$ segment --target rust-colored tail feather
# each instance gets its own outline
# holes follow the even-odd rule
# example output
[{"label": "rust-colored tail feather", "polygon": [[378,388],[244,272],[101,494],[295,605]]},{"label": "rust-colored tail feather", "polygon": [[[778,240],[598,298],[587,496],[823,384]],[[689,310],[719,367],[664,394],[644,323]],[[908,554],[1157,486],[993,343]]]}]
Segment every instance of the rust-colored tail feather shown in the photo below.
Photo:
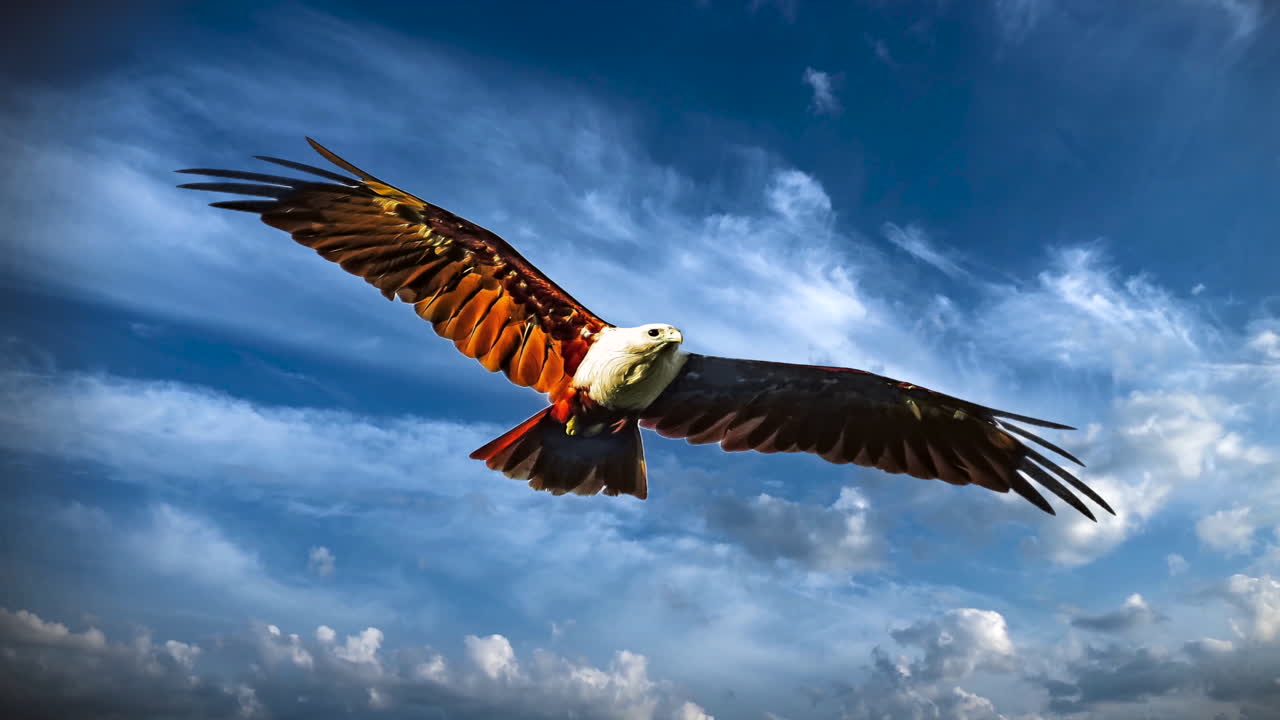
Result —
[{"label": "rust-colored tail feather", "polygon": [[628,419],[615,430],[589,436],[567,434],[564,425],[551,416],[552,407],[547,407],[472,453],[471,458],[485,461],[488,467],[512,478],[527,480],[530,487],[559,495],[568,492],[588,496],[602,491],[607,495],[630,494],[642,499],[647,498],[647,478],[639,427],[634,419]]}]

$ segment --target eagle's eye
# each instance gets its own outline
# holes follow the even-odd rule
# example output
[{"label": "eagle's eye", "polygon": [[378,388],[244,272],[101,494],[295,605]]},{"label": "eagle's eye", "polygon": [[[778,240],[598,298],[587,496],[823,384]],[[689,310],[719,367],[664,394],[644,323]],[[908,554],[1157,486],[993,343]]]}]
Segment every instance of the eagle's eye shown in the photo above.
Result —
[{"label": "eagle's eye", "polygon": [[652,328],[646,333],[651,337],[657,338],[660,334],[660,330],[656,328]]}]

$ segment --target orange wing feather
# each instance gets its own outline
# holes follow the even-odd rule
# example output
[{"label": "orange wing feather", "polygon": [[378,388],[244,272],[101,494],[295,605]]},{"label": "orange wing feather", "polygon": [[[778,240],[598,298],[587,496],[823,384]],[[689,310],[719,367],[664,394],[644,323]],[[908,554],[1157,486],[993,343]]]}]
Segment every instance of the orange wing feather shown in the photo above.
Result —
[{"label": "orange wing feather", "polygon": [[489,371],[502,370],[512,382],[555,396],[564,394],[578,365],[598,332],[609,326],[544,275],[497,234],[381,181],[307,138],[317,152],[358,179],[295,162],[265,157],[259,158],[319,177],[321,181],[231,170],[197,169],[179,171],[246,182],[208,182],[185,184],[184,188],[241,194],[271,199],[216,202],[212,206],[258,213],[265,223],[290,233],[295,240],[378,288],[386,298],[412,303],[417,313],[468,357],[476,358]]}]

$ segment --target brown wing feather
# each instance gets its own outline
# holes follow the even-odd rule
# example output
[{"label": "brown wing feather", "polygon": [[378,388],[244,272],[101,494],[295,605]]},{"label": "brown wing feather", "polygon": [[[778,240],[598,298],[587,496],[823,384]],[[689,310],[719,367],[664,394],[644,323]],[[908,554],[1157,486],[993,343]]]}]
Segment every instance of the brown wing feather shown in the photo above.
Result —
[{"label": "brown wing feather", "polygon": [[184,188],[273,198],[266,200],[216,202],[215,206],[258,213],[266,223],[290,233],[296,241],[378,288],[385,297],[413,304],[418,314],[466,355],[477,359],[490,371],[502,370],[513,382],[555,395],[566,386],[596,334],[609,325],[576,301],[494,233],[386,183],[357,168],[308,138],[314,150],[358,179],[300,163],[266,157],[260,159],[317,176],[319,180],[230,170],[196,169],[178,171],[240,181],[191,183]]},{"label": "brown wing feather", "polygon": [[690,355],[680,374],[649,408],[641,413],[640,425],[668,437],[682,437],[693,443],[718,442],[726,451],[755,450],[762,452],[811,452],[833,463],[853,463],[927,479],[938,478],[955,485],[976,484],[998,492],[1014,491],[1051,515],[1053,508],[1029,481],[1035,481],[1093,520],[1093,513],[1063,482],[1114,514],[1105,501],[1087,485],[1018,439],[1022,437],[1079,464],[1074,457],[1027,431],[1009,424],[1010,419],[1050,428],[1071,429],[1066,426],[988,408],[907,383],[856,370]]}]

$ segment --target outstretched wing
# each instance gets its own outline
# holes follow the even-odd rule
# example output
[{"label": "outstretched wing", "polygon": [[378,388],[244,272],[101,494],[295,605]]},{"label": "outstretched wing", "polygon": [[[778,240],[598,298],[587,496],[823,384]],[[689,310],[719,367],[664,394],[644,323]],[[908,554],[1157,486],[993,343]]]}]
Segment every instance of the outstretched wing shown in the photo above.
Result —
[{"label": "outstretched wing", "polygon": [[1115,513],[1095,491],[1018,438],[1033,442],[1076,463],[1082,463],[1062,449],[1008,422],[1013,420],[1049,428],[1072,429],[1066,426],[988,408],[910,384],[858,370],[735,359],[690,354],[682,372],[641,415],[640,424],[668,437],[683,438],[694,444],[717,442],[728,451],[811,452],[833,463],[852,463],[959,485],[973,483],[1001,493],[1013,490],[1049,514],[1055,511],[1028,480],[1035,481],[1090,518],[1095,515],[1067,486],[1075,489],[1109,512]]},{"label": "outstretched wing", "polygon": [[553,394],[567,385],[595,336],[607,324],[545,276],[498,235],[373,177],[308,138],[314,150],[358,179],[292,161],[259,156],[263,160],[316,176],[299,178],[231,170],[189,169],[180,172],[239,181],[187,183],[183,188],[240,194],[262,199],[215,202],[211,206],[260,214],[265,223],[290,233],[294,239],[378,288],[385,297],[412,303],[417,313],[466,355],[477,359],[490,371],[502,370],[513,383]]}]

